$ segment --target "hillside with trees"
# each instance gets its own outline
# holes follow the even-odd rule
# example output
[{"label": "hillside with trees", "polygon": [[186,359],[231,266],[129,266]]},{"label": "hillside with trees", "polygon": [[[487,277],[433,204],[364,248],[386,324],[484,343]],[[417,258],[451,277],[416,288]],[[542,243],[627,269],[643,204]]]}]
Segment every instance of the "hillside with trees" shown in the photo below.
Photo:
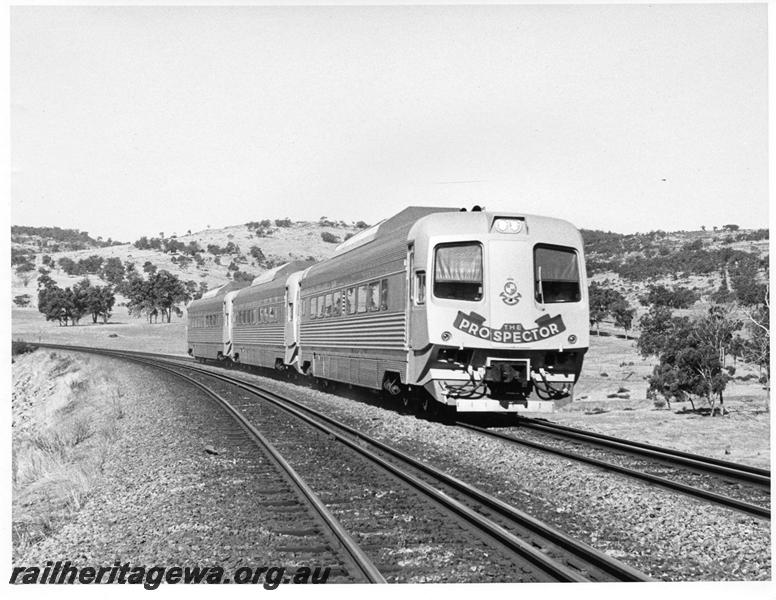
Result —
[{"label": "hillside with trees", "polygon": [[[74,293],[84,276],[97,284],[112,287],[117,305],[126,306],[131,314],[169,321],[184,301],[158,305],[138,297],[141,286],[139,282],[160,277],[163,272],[180,281],[187,301],[231,280],[250,281],[262,272],[293,260],[320,260],[331,255],[339,242],[348,238],[368,226],[365,222],[347,223],[322,217],[316,222],[295,222],[290,219],[263,219],[221,229],[210,229],[182,234],[160,232],[143,236],[128,245],[90,237],[87,233],[53,227],[14,227],[12,231],[12,297],[16,307],[37,307],[38,295],[33,290],[41,269],[60,288]],[[184,297],[175,291],[175,298]],[[69,315],[66,323],[73,321]]]}]

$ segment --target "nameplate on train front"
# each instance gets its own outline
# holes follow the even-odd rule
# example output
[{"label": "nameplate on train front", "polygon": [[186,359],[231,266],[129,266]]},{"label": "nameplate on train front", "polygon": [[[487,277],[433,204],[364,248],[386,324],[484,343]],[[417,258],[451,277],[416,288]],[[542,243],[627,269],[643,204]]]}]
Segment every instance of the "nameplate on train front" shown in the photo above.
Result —
[{"label": "nameplate on train front", "polygon": [[512,344],[537,342],[557,335],[566,330],[561,314],[551,317],[544,315],[535,321],[536,327],[526,328],[520,323],[503,323],[500,328],[495,328],[485,325],[486,318],[475,312],[471,312],[467,315],[459,310],[453,326],[463,332],[481,339],[499,343]]}]

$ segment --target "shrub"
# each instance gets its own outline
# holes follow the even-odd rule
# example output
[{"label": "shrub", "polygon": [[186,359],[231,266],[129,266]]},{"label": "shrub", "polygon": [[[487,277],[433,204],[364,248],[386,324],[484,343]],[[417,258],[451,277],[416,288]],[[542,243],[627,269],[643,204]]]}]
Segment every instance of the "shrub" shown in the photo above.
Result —
[{"label": "shrub", "polygon": [[12,341],[12,356],[16,356],[16,355],[34,352],[37,348],[37,347],[22,340],[18,340],[16,341]]},{"label": "shrub", "polygon": [[329,232],[325,231],[321,233],[321,237],[324,242],[329,243],[339,243],[340,241],[339,237],[334,235]]},{"label": "shrub", "polygon": [[32,297],[28,294],[19,295],[15,296],[13,301],[16,306],[23,307],[29,306]]}]

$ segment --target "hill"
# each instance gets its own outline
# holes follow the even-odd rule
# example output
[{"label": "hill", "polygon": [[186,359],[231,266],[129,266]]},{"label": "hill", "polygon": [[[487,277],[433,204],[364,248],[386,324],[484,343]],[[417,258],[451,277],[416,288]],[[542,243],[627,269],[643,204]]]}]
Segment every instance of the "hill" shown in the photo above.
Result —
[{"label": "hill", "polygon": [[104,241],[102,237],[92,238],[87,232],[71,229],[64,229],[57,227],[46,227],[12,226],[11,231],[11,237],[12,249],[16,250],[17,254],[33,254],[41,252],[58,252],[72,250],[80,250],[94,248],[100,248],[115,245],[121,245],[122,242],[114,241],[110,238]]},{"label": "hill", "polygon": [[[106,279],[105,267],[110,259],[115,264],[117,258],[124,267],[131,264],[141,274],[146,263],[150,263],[160,270],[166,269],[185,281],[194,281],[199,289],[203,284],[212,289],[236,277],[250,279],[275,266],[294,260],[319,260],[331,256],[340,241],[366,227],[365,223],[351,224],[323,219],[317,222],[265,221],[188,233],[181,236],[142,237],[133,243],[109,244],[88,238],[88,234],[55,228],[37,228],[15,227],[12,236],[13,263],[16,267],[12,283],[12,295],[29,294],[35,306],[37,268],[51,268],[50,275],[60,287],[69,287],[87,275],[97,286],[111,282]],[[45,236],[46,231],[53,233],[53,237]],[[61,248],[65,244],[69,245],[68,249]],[[66,241],[60,241],[64,234]]]}]

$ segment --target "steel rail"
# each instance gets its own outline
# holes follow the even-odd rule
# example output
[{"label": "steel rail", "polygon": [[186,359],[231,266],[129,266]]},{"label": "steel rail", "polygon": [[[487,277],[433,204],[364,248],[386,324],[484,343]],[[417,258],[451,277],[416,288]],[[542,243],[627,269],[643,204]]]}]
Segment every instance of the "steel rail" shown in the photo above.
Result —
[{"label": "steel rail", "polygon": [[496,432],[458,421],[456,425],[476,432],[480,434],[513,443],[522,445],[575,460],[642,480],[695,497],[714,502],[726,507],[759,517],[771,519],[771,509],[727,496],[647,473],[571,452],[527,440],[523,440],[500,432]]},{"label": "steel rail", "polygon": [[[173,373],[187,380],[193,379],[174,370],[185,369],[217,379],[261,397],[286,412],[293,415],[330,436],[399,478],[471,524],[517,554],[528,560],[558,581],[567,582],[588,582],[587,578],[549,557],[512,533],[420,479],[404,471],[345,436],[284,403],[299,404],[289,399],[278,400],[271,397],[265,390],[231,377],[225,376],[194,365],[174,363],[167,359],[128,354],[120,350],[98,348],[72,347],[60,346],[64,349],[86,351],[125,359]],[[624,565],[624,572],[632,572],[637,578],[625,580],[642,581],[651,581],[644,575]],[[205,385],[198,382],[200,388],[212,394]],[[322,415],[322,420],[332,420]],[[601,555],[612,561],[606,555]],[[343,429],[348,426],[340,425]],[[235,412],[240,412],[232,407]]]},{"label": "steel rail", "polygon": [[544,431],[562,436],[622,450],[634,454],[638,454],[663,460],[673,464],[680,464],[686,467],[763,485],[770,487],[770,471],[758,468],[672,449],[659,447],[654,445],[624,439],[574,428],[546,421],[541,421],[518,416],[518,425],[533,429]]},{"label": "steel rail", "polygon": [[439,470],[330,417],[283,396],[238,379],[188,365],[177,365],[229,383],[261,397],[331,436],[437,500],[455,513],[476,525],[482,524],[488,528],[488,533],[504,544],[518,552],[526,558],[539,560],[541,568],[557,571],[558,579],[568,581],[586,581],[586,579],[546,556],[510,532],[420,479],[400,469],[349,438],[319,422],[316,419],[332,425],[421,471],[518,524],[593,565],[620,581],[653,581],[649,576],[577,540],[523,512],[497,498],[478,489],[465,482]]},{"label": "steel rail", "polygon": [[[250,423],[230,402],[197,380],[176,370],[175,368],[149,362],[148,358],[132,356],[125,356],[130,360],[169,372],[197,387],[214,399],[251,437],[256,443],[264,448],[278,468],[285,472],[299,492],[304,496],[337,539],[363,579],[371,583],[386,583],[386,580],[372,561],[302,478],[257,428]],[[103,353],[113,356],[121,351],[109,351]]]}]

